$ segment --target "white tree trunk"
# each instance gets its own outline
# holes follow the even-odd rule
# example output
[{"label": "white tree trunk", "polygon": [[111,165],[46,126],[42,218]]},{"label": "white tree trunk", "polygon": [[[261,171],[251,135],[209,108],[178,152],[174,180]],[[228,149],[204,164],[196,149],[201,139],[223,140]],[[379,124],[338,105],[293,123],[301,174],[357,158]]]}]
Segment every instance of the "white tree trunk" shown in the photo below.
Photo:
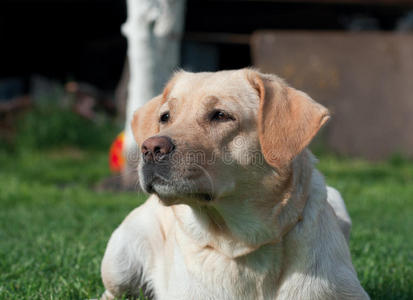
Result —
[{"label": "white tree trunk", "polygon": [[125,140],[125,156],[127,160],[124,176],[126,180],[124,183],[128,185],[136,183],[134,176],[130,175],[134,165],[136,166],[136,147],[130,126],[133,112],[148,101],[153,97],[161,92],[165,83],[179,63],[180,43],[183,28],[184,16],[185,0],[127,0],[127,20],[121,29],[127,39],[128,45],[128,54],[130,74],[130,79],[128,89],[128,97],[126,109]]}]

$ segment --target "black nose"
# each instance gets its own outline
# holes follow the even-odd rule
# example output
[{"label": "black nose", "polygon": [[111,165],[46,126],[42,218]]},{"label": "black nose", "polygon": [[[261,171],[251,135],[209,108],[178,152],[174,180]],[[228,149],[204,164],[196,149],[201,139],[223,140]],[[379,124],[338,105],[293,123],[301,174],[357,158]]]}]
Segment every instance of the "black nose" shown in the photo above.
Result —
[{"label": "black nose", "polygon": [[161,160],[169,154],[175,149],[175,146],[170,138],[166,136],[156,136],[148,138],[144,141],[141,147],[141,151],[143,155],[144,162],[156,162]]}]

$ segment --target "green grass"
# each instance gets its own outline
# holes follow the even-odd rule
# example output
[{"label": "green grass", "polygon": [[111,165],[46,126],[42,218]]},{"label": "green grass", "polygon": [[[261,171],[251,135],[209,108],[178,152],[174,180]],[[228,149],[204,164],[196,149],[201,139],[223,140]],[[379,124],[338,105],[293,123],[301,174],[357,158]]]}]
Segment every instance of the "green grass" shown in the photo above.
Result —
[{"label": "green grass", "polygon": [[95,192],[92,187],[100,179],[108,175],[106,152],[59,151],[29,152],[18,155],[0,153],[0,299],[77,299],[96,298],[104,291],[100,278],[100,262],[111,233],[126,215],[130,211],[144,201],[144,196],[134,193],[121,193]]},{"label": "green grass", "polygon": [[[34,151],[27,150],[14,154],[0,150],[0,299],[79,299],[96,298],[104,291],[100,278],[100,262],[108,239],[111,233],[127,214],[144,200],[144,196],[134,193],[95,192],[93,187],[98,181],[108,175],[106,151],[90,150],[84,151],[69,149]],[[350,243],[353,261],[362,284],[373,299],[413,299],[413,166],[411,162],[398,159],[385,163],[373,164],[358,160],[340,159],[327,155],[321,157],[319,167],[325,175],[329,184],[335,186],[342,192],[353,220],[353,229]]]},{"label": "green grass", "polygon": [[353,262],[362,284],[372,299],[413,299],[413,162],[396,158],[387,162],[373,164],[361,160],[339,159],[332,157],[320,157],[319,169],[323,172],[329,184],[339,189],[346,202],[353,224],[350,245]]}]

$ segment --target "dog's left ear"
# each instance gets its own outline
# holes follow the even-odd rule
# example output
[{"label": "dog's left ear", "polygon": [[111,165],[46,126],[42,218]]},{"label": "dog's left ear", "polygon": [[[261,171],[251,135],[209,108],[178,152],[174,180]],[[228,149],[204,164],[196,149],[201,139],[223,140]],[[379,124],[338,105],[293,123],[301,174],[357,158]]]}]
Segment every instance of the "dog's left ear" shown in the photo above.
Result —
[{"label": "dog's left ear", "polygon": [[147,103],[143,106],[134,112],[133,118],[131,124],[133,133],[135,140],[139,146],[148,138],[158,133],[159,131],[159,120],[158,111],[160,107],[162,99],[162,94],[152,99]]},{"label": "dog's left ear", "polygon": [[288,86],[280,79],[274,75],[262,74],[253,70],[248,70],[247,75],[248,79],[258,92],[260,100],[258,116],[258,131],[261,148],[264,157],[268,164],[278,169],[285,166],[308,145],[316,134],[329,118],[329,111],[323,106],[314,101],[306,94]]}]

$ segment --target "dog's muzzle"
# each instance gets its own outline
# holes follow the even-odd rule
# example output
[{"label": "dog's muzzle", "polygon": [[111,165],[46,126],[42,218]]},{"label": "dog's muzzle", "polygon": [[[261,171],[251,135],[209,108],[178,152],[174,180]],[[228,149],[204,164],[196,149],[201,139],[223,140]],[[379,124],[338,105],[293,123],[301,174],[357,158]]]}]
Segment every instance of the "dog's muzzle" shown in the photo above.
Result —
[{"label": "dog's muzzle", "polygon": [[144,141],[141,147],[142,158],[143,162],[142,171],[143,179],[141,182],[143,186],[142,187],[149,193],[154,192],[153,185],[157,183],[161,183],[167,180],[170,176],[170,157],[176,148],[174,144],[170,138],[166,136],[154,136],[149,138]]}]

